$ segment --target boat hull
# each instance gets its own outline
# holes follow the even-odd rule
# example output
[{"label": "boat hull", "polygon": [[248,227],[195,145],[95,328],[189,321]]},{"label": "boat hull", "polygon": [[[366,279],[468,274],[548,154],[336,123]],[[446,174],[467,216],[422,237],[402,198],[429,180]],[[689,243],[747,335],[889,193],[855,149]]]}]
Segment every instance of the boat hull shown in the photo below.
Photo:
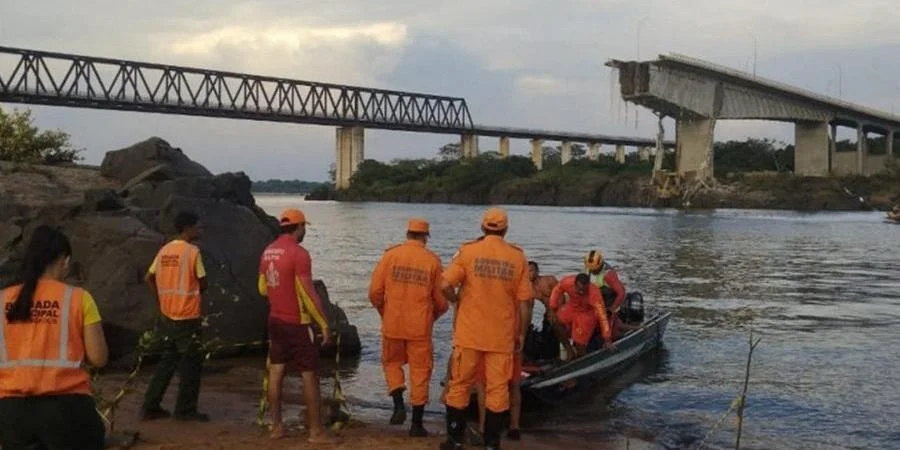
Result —
[{"label": "boat hull", "polygon": [[662,313],[649,318],[642,328],[631,332],[616,341],[616,348],[612,350],[599,350],[567,363],[556,366],[550,366],[522,380],[521,387],[524,401],[527,406],[532,406],[536,403],[549,404],[559,403],[609,377],[626,369],[650,352],[660,347],[671,313]]}]

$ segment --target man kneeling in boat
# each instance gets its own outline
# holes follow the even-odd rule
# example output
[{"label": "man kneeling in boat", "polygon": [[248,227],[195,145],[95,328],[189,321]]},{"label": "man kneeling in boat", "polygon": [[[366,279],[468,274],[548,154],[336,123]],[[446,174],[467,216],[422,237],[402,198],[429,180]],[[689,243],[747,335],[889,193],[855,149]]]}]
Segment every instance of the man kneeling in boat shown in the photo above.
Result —
[{"label": "man kneeling in boat", "polygon": [[[590,282],[590,277],[584,273],[564,277],[553,290],[550,299],[550,310],[554,312],[551,317],[553,321],[566,327],[570,338],[574,343],[575,355],[570,354],[569,359],[584,355],[598,323],[604,343],[604,349],[613,349],[613,335],[604,302],[599,288]],[[564,305],[560,306],[564,296],[569,297]]]}]

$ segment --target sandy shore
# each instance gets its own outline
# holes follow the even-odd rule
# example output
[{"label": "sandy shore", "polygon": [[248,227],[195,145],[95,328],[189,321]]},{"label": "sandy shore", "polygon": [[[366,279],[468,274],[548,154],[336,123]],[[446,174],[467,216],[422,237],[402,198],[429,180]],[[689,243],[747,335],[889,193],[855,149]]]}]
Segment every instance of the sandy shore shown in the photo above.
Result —
[{"label": "sandy shore", "polygon": [[[265,429],[255,424],[261,386],[260,381],[261,369],[253,367],[226,367],[211,363],[204,377],[200,401],[201,411],[209,414],[212,420],[208,423],[185,423],[172,420],[163,420],[141,423],[137,419],[142,396],[153,367],[146,367],[133,385],[134,390],[124,397],[117,408],[114,425],[116,432],[137,431],[141,436],[134,449],[235,449],[334,448],[338,449],[397,450],[437,448],[444,437],[443,417],[436,414],[427,415],[426,428],[432,433],[431,437],[414,439],[407,436],[407,426],[397,427],[387,425],[387,411],[350,404],[353,420],[338,433],[343,442],[338,445],[314,445],[306,442],[307,435],[301,427],[299,418],[304,408],[298,403],[301,396],[299,379],[286,380],[285,394],[288,399],[284,414],[290,433],[286,438],[275,441],[269,439]],[[632,449],[653,448],[653,446],[637,437],[614,436],[602,437],[565,436],[546,432],[535,434],[525,431],[520,442],[504,441],[504,449],[538,450],[555,448],[578,449]],[[102,375],[97,385],[104,398],[112,398],[119,390],[126,377],[124,373]],[[167,393],[163,406],[167,409],[172,409],[178,381],[176,376]],[[330,386],[323,382],[323,398],[330,394]]]}]

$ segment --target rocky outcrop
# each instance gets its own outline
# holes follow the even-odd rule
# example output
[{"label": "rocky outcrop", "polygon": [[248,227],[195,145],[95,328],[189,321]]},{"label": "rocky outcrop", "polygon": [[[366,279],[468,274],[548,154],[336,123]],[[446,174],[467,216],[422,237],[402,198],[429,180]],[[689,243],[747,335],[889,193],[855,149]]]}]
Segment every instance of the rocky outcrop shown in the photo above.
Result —
[{"label": "rocky outcrop", "polygon": [[[96,298],[103,317],[112,359],[123,359],[131,354],[140,335],[153,326],[158,316],[158,305],[143,282],[143,276],[159,248],[174,235],[173,218],[181,210],[192,210],[200,216],[204,234],[198,243],[208,273],[209,287],[204,295],[205,337],[224,347],[266,340],[267,303],[258,295],[256,284],[260,253],[278,232],[277,221],[257,206],[250,192],[251,182],[244,173],[213,174],[161,139],[153,138],[127,148],[108,153],[100,170],[71,168],[3,166],[4,176],[0,178],[0,275],[0,285],[11,283],[19,266],[22,251],[30,231],[41,223],[60,225],[73,244],[72,282],[83,285]],[[329,302],[328,313],[332,330],[341,333],[342,354],[359,354],[360,345],[357,333],[342,311]],[[325,285],[317,281],[317,287],[327,299]],[[322,349],[324,355],[333,354],[335,348]]]}]

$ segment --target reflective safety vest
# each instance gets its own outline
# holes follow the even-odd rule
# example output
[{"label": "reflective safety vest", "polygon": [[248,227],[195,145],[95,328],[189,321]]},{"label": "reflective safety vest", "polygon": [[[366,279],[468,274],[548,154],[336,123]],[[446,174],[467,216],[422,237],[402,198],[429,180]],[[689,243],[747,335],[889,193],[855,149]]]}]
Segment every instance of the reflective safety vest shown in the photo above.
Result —
[{"label": "reflective safety vest", "polygon": [[[5,314],[0,320],[0,398],[45,395],[90,394],[90,381],[88,373],[81,367],[85,354],[83,337],[84,319],[83,290],[52,280],[40,280],[32,302],[31,321],[8,323]],[[0,292],[6,311],[10,309],[21,288],[20,284]]]},{"label": "reflective safety vest", "polygon": [[605,281],[605,277],[608,272],[610,268],[606,263],[604,263],[600,273],[592,276],[593,277],[592,281],[601,291],[605,287],[607,287]]},{"label": "reflective safety vest", "polygon": [[196,272],[196,265],[199,252],[199,248],[185,241],[175,240],[165,245],[159,252],[155,261],[156,268],[155,275],[157,290],[162,314],[173,320],[180,320],[195,319],[201,317],[200,287]]}]

